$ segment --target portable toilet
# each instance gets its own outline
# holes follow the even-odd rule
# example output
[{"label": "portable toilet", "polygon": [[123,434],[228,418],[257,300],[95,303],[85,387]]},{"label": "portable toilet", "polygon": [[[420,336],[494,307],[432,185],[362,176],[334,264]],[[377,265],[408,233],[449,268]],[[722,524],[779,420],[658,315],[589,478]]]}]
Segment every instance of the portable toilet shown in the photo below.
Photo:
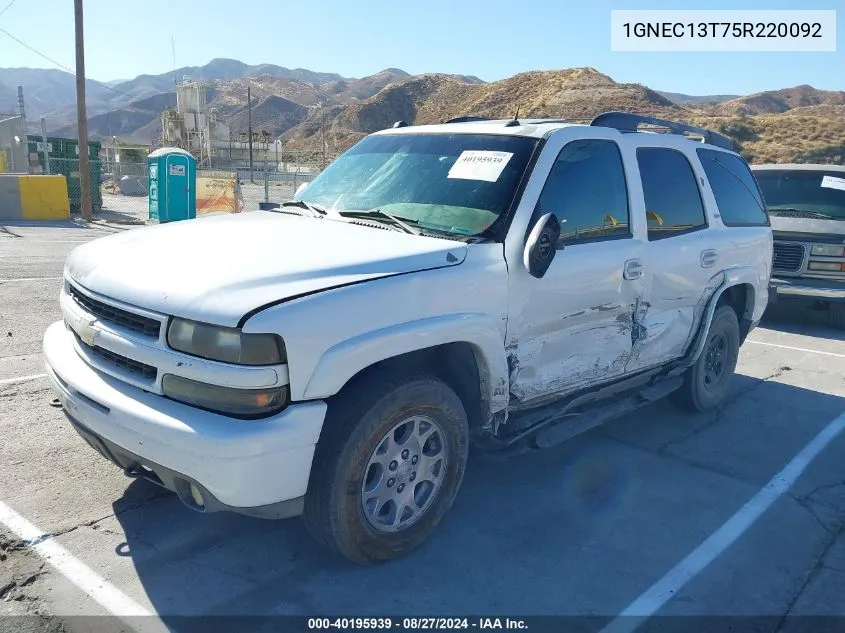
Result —
[{"label": "portable toilet", "polygon": [[196,218],[196,160],[191,153],[180,148],[166,147],[150,153],[148,157],[149,197],[149,220],[157,220],[161,223]]}]

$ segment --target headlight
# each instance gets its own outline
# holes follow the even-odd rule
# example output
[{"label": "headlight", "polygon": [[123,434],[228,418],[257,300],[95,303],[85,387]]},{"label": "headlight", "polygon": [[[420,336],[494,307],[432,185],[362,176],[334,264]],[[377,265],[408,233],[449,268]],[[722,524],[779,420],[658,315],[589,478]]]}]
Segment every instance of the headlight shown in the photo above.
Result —
[{"label": "headlight", "polygon": [[271,365],[286,362],[286,356],[282,339],[274,334],[258,334],[244,333],[239,329],[210,325],[178,318],[173,318],[170,323],[167,334],[168,345],[175,350],[212,360],[243,365]]},{"label": "headlight", "polygon": [[845,256],[845,246],[837,245],[817,244],[812,246],[811,253],[813,255],[836,257],[841,257]]},{"label": "headlight", "polygon": [[176,375],[167,374],[162,377],[162,392],[169,398],[197,407],[235,416],[248,417],[256,417],[270,414],[280,410],[285,406],[287,395],[287,386],[256,390],[232,388],[208,384],[184,378]]}]

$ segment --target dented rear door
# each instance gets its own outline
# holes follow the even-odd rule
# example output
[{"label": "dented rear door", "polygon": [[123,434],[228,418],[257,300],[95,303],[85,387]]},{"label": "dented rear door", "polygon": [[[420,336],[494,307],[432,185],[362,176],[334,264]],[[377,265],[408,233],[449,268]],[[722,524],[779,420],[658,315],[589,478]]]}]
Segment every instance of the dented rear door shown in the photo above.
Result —
[{"label": "dented rear door", "polygon": [[634,371],[661,364],[682,356],[687,348],[708,300],[719,280],[723,255],[714,241],[712,232],[708,230],[711,220],[708,216],[699,183],[704,177],[697,160],[682,148],[641,146],[635,149],[647,222],[647,242],[645,258],[644,296],[634,320],[636,324],[633,352],[626,371]]}]

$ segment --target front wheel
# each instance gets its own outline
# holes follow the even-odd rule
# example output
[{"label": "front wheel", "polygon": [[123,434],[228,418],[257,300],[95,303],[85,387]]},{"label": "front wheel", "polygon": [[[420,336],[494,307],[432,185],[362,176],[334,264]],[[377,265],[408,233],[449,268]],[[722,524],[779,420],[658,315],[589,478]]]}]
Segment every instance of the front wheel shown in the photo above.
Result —
[{"label": "front wheel", "polygon": [[673,402],[685,409],[700,412],[712,409],[720,405],[728,394],[738,358],[740,342],[740,331],[736,313],[731,306],[722,305],[715,312],[707,336],[705,347],[697,361],[685,374],[682,387],[672,394]]},{"label": "front wheel", "polygon": [[407,553],[425,541],[453,503],[463,478],[468,450],[468,425],[466,413],[458,396],[441,379],[425,376],[390,383],[388,375],[376,374],[365,382],[354,385],[330,405],[325,427],[317,448],[305,503],[304,517],[307,528],[317,540],[359,564],[396,558]]}]

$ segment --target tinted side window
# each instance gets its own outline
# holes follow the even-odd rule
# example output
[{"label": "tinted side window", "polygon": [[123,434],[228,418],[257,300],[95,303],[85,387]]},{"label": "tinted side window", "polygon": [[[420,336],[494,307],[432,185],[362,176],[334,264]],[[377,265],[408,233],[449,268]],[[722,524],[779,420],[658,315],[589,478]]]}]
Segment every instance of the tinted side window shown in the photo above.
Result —
[{"label": "tinted side window", "polygon": [[694,172],[686,157],[679,151],[661,148],[639,148],[636,153],[641,176],[647,215],[648,235],[650,240],[662,239],[702,228],[707,225],[703,205]]},{"label": "tinted side window", "polygon": [[570,243],[630,236],[627,187],[621,155],[615,142],[604,140],[579,140],[567,144],[559,154],[539,198],[536,215],[554,212],[561,223],[561,240]]},{"label": "tinted side window", "polygon": [[722,221],[726,226],[767,226],[769,222],[758,187],[747,164],[736,155],[709,149],[698,149],[697,152],[713,191]]}]

